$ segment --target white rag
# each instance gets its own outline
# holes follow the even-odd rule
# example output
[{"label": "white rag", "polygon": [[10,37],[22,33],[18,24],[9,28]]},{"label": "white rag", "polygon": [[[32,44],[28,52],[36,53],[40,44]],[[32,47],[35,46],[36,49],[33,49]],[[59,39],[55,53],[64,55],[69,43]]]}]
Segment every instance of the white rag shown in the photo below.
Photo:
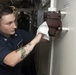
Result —
[{"label": "white rag", "polygon": [[43,37],[43,39],[49,40],[49,34],[48,33],[49,29],[47,24],[45,20],[38,28],[37,30],[37,34],[40,33],[44,34]]}]

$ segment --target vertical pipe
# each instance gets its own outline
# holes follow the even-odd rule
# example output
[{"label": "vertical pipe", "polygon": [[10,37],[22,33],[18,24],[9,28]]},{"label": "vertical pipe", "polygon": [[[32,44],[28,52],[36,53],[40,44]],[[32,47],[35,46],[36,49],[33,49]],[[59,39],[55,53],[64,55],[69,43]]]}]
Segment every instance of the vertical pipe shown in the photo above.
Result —
[{"label": "vertical pipe", "polygon": [[51,56],[50,61],[50,75],[52,75],[53,65],[53,60],[54,48],[54,37],[52,37],[51,46],[51,54],[50,58]]},{"label": "vertical pipe", "polygon": [[54,0],[50,0],[50,7],[53,8],[54,8]]},{"label": "vertical pipe", "polygon": [[50,0],[50,8],[49,6],[48,11],[56,11],[56,10],[55,6],[56,2],[55,0]]}]

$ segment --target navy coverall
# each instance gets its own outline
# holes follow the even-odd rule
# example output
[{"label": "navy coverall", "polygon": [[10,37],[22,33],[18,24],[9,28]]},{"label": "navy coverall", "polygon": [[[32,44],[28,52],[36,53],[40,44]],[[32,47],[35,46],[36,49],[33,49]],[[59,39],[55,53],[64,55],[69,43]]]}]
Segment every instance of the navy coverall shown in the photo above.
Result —
[{"label": "navy coverall", "polygon": [[[30,42],[30,41],[36,36],[31,33],[27,32],[23,30],[19,30],[17,29],[15,34],[9,37],[3,36],[5,35],[0,34],[0,75],[22,75],[20,70],[21,66],[21,62],[16,65],[15,67],[11,67],[3,63],[3,60],[7,54],[8,54],[14,50],[16,50],[26,44]],[[12,58],[11,59],[12,61]]]}]

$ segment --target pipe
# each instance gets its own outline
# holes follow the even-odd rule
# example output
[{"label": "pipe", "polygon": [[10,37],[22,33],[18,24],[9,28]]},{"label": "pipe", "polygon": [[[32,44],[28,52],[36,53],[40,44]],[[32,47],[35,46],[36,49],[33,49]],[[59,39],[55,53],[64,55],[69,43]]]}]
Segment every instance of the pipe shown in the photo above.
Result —
[{"label": "pipe", "polygon": [[54,8],[54,0],[51,0],[50,5],[51,8]]},{"label": "pipe", "polygon": [[56,11],[55,4],[55,0],[50,0],[50,8],[49,6],[48,11]]},{"label": "pipe", "polygon": [[66,15],[68,13],[66,12],[61,12],[62,15]]},{"label": "pipe", "polygon": [[64,31],[68,31],[70,29],[68,28],[62,27],[63,32]]},{"label": "pipe", "polygon": [[56,37],[52,37],[51,46],[51,54],[50,58],[51,56],[50,61],[50,75],[52,75],[53,65],[53,60],[54,48],[54,38]]}]

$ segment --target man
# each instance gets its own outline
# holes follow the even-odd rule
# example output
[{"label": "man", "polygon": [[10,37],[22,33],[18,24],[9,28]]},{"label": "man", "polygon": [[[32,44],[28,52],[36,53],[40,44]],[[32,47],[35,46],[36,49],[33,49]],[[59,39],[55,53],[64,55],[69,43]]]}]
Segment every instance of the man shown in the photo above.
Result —
[{"label": "man", "polygon": [[0,74],[3,75],[22,75],[20,70],[21,66],[21,61],[25,59],[28,54],[32,51],[35,46],[35,45],[39,43],[41,38],[42,38],[43,34],[41,33],[39,33],[35,36],[32,34],[22,30],[19,30],[17,29],[16,20],[15,16],[11,7],[3,6],[1,6],[0,9]]}]

